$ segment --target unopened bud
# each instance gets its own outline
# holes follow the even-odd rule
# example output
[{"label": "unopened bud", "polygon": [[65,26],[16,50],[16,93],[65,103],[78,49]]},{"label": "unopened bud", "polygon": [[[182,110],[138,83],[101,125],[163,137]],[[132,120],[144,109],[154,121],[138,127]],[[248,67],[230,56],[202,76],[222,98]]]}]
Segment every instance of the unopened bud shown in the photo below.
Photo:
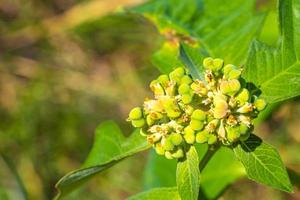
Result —
[{"label": "unopened bud", "polygon": [[169,74],[170,80],[173,80],[177,82],[178,83],[179,83],[181,79],[184,75],[185,74],[185,70],[184,69],[180,67],[181,68],[177,68]]},{"label": "unopened bud", "polygon": [[156,146],[154,147],[157,154],[162,155],[166,154],[165,153],[165,151],[161,144],[162,143],[158,143],[154,145]]},{"label": "unopened bud", "polygon": [[157,97],[165,95],[165,92],[162,86],[157,80],[153,80],[150,84],[150,88],[153,92],[156,98]]},{"label": "unopened bud", "polygon": [[193,98],[193,95],[191,94],[183,94],[181,99],[184,104],[188,104],[192,102]]},{"label": "unopened bud", "polygon": [[204,123],[203,122],[198,120],[192,119],[190,122],[190,126],[193,130],[198,131],[202,129],[204,127]]},{"label": "unopened bud", "polygon": [[192,79],[189,75],[185,75],[181,78],[180,83],[181,84],[190,84],[194,81]]},{"label": "unopened bud", "polygon": [[145,121],[142,117],[142,119],[132,120],[131,122],[134,127],[139,128],[143,127],[145,125]]},{"label": "unopened bud", "polygon": [[237,79],[231,79],[233,80],[223,81],[220,83],[220,89],[223,94],[233,95],[237,93],[240,89],[241,86],[240,83]]},{"label": "unopened bud", "polygon": [[172,154],[173,159],[174,158],[178,158],[176,159],[181,158],[184,156],[184,153],[182,149],[180,148],[176,150],[175,153]]},{"label": "unopened bud", "polygon": [[132,120],[136,120],[142,118],[143,114],[142,113],[142,109],[140,107],[136,107],[132,109],[129,114],[129,119]]},{"label": "unopened bud", "polygon": [[163,138],[161,142],[163,148],[167,151],[172,151],[174,149],[174,145],[171,141],[171,138],[169,137],[165,138]]},{"label": "unopened bud", "polygon": [[210,145],[215,144],[217,141],[217,137],[215,135],[211,134],[208,136],[208,141],[206,142]]},{"label": "unopened bud", "polygon": [[178,89],[178,93],[181,94],[185,94],[189,93],[191,89],[189,85],[187,84],[181,84]]},{"label": "unopened bud", "polygon": [[237,96],[236,97],[236,98],[240,105],[242,105],[246,103],[247,102],[248,102],[250,95],[249,96],[249,91],[245,88],[243,88],[241,92],[239,92]]},{"label": "unopened bud", "polygon": [[254,105],[257,110],[260,111],[264,110],[267,104],[265,100],[263,99],[258,98],[254,101]]},{"label": "unopened bud", "polygon": [[191,116],[191,119],[193,119],[197,120],[202,121],[206,120],[206,113],[203,111],[199,109],[198,109],[194,110],[194,111]]},{"label": "unopened bud", "polygon": [[203,60],[203,64],[204,68],[208,69],[212,68],[212,67],[214,63],[214,59],[210,57],[208,57]]},{"label": "unopened bud", "polygon": [[168,159],[173,159],[172,153],[168,151],[165,152],[165,157]]},{"label": "unopened bud", "polygon": [[213,60],[213,64],[214,68],[212,70],[216,71],[220,70],[223,66],[224,62],[222,59],[218,58],[217,58]]},{"label": "unopened bud", "polygon": [[160,84],[164,87],[168,87],[167,86],[169,83],[169,79],[168,75],[163,74],[165,75],[160,75],[157,79]]},{"label": "unopened bud", "polygon": [[208,132],[207,130],[205,130],[198,132],[196,135],[196,142],[199,143],[203,143],[207,142],[209,133]]},{"label": "unopened bud", "polygon": [[231,64],[229,64],[225,66],[224,69],[224,77],[227,79],[238,79],[240,77],[241,73],[241,69],[240,69],[237,67]]},{"label": "unopened bud", "polygon": [[170,139],[171,137],[171,141],[175,146],[176,144],[176,146],[181,144],[183,141],[183,139],[180,133],[173,133],[172,135],[171,133]]},{"label": "unopened bud", "polygon": [[150,115],[147,115],[146,120],[148,126],[150,126],[154,124],[155,120],[152,119]]},{"label": "unopened bud", "polygon": [[238,140],[240,136],[239,129],[239,127],[226,127],[227,137],[228,141],[230,142],[234,142]]}]

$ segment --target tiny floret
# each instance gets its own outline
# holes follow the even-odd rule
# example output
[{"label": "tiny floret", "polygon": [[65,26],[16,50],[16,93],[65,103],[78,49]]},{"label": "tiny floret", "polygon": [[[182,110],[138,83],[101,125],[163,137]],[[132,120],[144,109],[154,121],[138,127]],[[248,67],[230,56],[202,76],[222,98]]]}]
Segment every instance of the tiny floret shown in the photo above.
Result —
[{"label": "tiny floret", "polygon": [[203,80],[193,79],[188,70],[180,67],[168,74],[161,75],[150,83],[150,88],[154,95],[153,99],[146,99],[142,107],[135,107],[129,113],[128,121],[130,121],[134,127],[140,128],[140,133],[147,138],[148,143],[151,144],[159,155],[163,155],[168,159],[178,159],[184,157],[187,149],[196,143],[212,145],[231,145],[239,141],[247,140],[253,128],[253,119],[256,118],[260,111],[264,110],[267,105],[266,101],[257,95],[254,95],[250,88],[248,83],[241,76],[242,72],[241,68],[231,64],[224,64],[224,59],[207,57],[203,61],[203,66],[205,71]]}]

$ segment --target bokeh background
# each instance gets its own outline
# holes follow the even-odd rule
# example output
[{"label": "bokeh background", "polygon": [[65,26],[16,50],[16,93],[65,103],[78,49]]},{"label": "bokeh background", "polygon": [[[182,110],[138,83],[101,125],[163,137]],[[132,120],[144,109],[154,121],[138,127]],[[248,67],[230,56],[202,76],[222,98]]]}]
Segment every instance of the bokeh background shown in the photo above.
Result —
[{"label": "bokeh background", "polygon": [[[54,185],[64,174],[80,167],[92,146],[94,131],[97,125],[103,121],[113,119],[119,124],[125,134],[129,134],[133,130],[126,121],[127,114],[131,107],[140,104],[149,93],[147,89],[149,81],[160,73],[151,63],[151,55],[159,46],[162,40],[154,26],[144,18],[122,13],[123,8],[145,2],[141,0],[0,0],[0,171],[0,199],[23,199],[21,191],[26,190],[29,198],[41,200],[52,199],[56,193]],[[147,151],[124,161],[98,176],[67,199],[92,199],[114,200],[123,199],[143,190],[144,169],[147,162]],[[275,111],[256,129],[259,135],[278,148],[285,163],[295,171],[300,171],[300,98],[275,106]],[[275,199],[300,199],[299,189],[290,195],[256,184],[246,179],[242,179],[230,187],[221,199]],[[256,8],[269,11],[260,39],[275,46],[278,35],[275,1],[259,0]]]}]

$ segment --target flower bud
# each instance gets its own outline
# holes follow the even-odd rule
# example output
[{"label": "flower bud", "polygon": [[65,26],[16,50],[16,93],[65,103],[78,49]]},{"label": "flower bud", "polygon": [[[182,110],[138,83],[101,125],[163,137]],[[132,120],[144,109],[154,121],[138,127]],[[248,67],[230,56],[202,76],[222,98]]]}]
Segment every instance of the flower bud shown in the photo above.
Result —
[{"label": "flower bud", "polygon": [[164,155],[165,153],[165,151],[161,144],[162,143],[157,143],[157,145],[156,143],[154,147],[156,152],[156,153],[160,155]]},{"label": "flower bud", "polygon": [[228,141],[230,142],[234,142],[238,140],[240,136],[239,129],[239,127],[226,127],[227,137]]},{"label": "flower bud", "polygon": [[260,111],[264,110],[267,104],[265,100],[263,99],[258,98],[254,101],[254,105],[257,110]]},{"label": "flower bud", "polygon": [[207,94],[207,89],[205,85],[202,81],[197,80],[191,84],[191,89],[197,94],[201,96],[203,96]]},{"label": "flower bud", "polygon": [[129,119],[131,120],[135,120],[139,119],[143,117],[142,109],[140,107],[136,107],[132,109],[129,114]]},{"label": "flower bud", "polygon": [[136,120],[132,120],[131,122],[134,127],[139,128],[143,127],[145,124],[145,120],[143,119],[138,119]]},{"label": "flower bud", "polygon": [[158,120],[162,118],[163,116],[161,113],[157,112],[153,112],[149,113],[148,117],[149,116],[154,120]]},{"label": "flower bud", "polygon": [[204,127],[204,123],[203,122],[198,120],[192,119],[190,122],[190,126],[193,130],[198,131],[202,129]]},{"label": "flower bud", "polygon": [[204,68],[209,69],[211,69],[214,64],[214,59],[210,57],[208,57],[203,60],[203,64]]},{"label": "flower bud", "polygon": [[169,137],[165,138],[163,138],[161,142],[163,148],[167,151],[172,151],[174,149],[174,145],[171,141],[171,138]]},{"label": "flower bud", "polygon": [[184,156],[184,153],[182,149],[180,148],[176,150],[175,153],[172,154],[173,159],[174,158],[178,158],[176,159],[181,158]]},{"label": "flower bud", "polygon": [[150,115],[147,115],[146,120],[148,126],[152,126],[155,122],[151,117]]},{"label": "flower bud", "polygon": [[165,152],[165,157],[168,159],[173,159],[172,153],[168,151]]},{"label": "flower bud", "polygon": [[185,74],[185,70],[184,69],[180,67],[181,68],[177,68],[169,74],[170,80],[173,80],[177,82],[178,83],[179,83],[181,79],[184,75]]},{"label": "flower bud", "polygon": [[156,98],[157,97],[165,95],[165,92],[162,86],[157,80],[153,80],[150,84],[150,88],[153,92]]},{"label": "flower bud", "polygon": [[250,128],[246,125],[242,123],[239,125],[239,131],[241,135],[244,135],[248,133],[249,131],[250,133]]},{"label": "flower bud", "polygon": [[249,91],[245,88],[243,88],[241,92],[239,92],[237,96],[236,97],[236,98],[240,105],[242,105],[246,103],[247,101],[248,103],[249,98],[250,94],[249,96]]},{"label": "flower bud", "polygon": [[188,84],[188,85],[192,83],[193,82],[192,78],[188,75],[184,75],[181,79],[180,82],[180,84]]},{"label": "flower bud", "polygon": [[164,87],[168,87],[167,86],[169,83],[169,79],[168,75],[163,74],[165,75],[160,75],[157,79],[160,84]]},{"label": "flower bud", "polygon": [[208,136],[208,141],[206,142],[210,145],[215,144],[217,141],[217,137],[215,135],[211,134]]},{"label": "flower bud", "polygon": [[239,81],[236,79],[231,79],[233,80],[223,81],[220,83],[220,89],[223,94],[232,95],[236,94],[240,89],[241,86]]},{"label": "flower bud", "polygon": [[193,98],[193,95],[191,94],[186,94],[182,95],[182,98],[181,99],[184,104],[188,104],[192,102]]},{"label": "flower bud", "polygon": [[237,67],[231,64],[227,64],[224,68],[224,78],[229,79],[237,79],[239,78],[241,74],[241,70]]},{"label": "flower bud", "polygon": [[188,133],[184,134],[184,138],[187,143],[189,144],[193,144],[195,141],[195,136],[194,132],[192,133],[190,132],[187,134]]},{"label": "flower bud", "polygon": [[226,101],[222,100],[219,100],[214,102],[215,106],[214,111],[214,117],[218,119],[220,119],[226,116],[228,112],[228,105]]},{"label": "flower bud", "polygon": [[223,67],[224,61],[222,59],[218,58],[217,58],[213,60],[213,65],[215,67],[211,70],[216,71],[217,71],[221,69]]},{"label": "flower bud", "polygon": [[208,132],[207,130],[205,130],[198,132],[196,135],[196,142],[199,143],[203,143],[207,142],[209,133]]},{"label": "flower bud", "polygon": [[185,94],[189,93],[191,88],[190,87],[188,84],[181,84],[178,89],[178,93],[181,94]]},{"label": "flower bud", "polygon": [[171,138],[171,142],[175,145],[176,145],[176,146],[181,144],[183,141],[183,139],[180,133],[172,133],[170,137]]},{"label": "flower bud", "polygon": [[206,120],[206,113],[203,111],[199,109],[198,109],[194,110],[194,111],[191,116],[191,119],[193,119],[197,120],[202,121]]},{"label": "flower bud", "polygon": [[251,133],[249,131],[247,132],[243,135],[241,135],[239,139],[242,141],[245,141],[250,137]]}]

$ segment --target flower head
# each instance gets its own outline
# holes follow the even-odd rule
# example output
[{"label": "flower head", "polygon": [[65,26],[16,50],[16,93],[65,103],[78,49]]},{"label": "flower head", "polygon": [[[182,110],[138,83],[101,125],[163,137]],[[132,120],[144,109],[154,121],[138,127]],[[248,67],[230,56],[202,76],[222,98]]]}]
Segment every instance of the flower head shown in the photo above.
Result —
[{"label": "flower head", "polygon": [[134,127],[141,128],[141,134],[145,136],[148,142],[153,145],[157,153],[170,159],[183,157],[188,146],[197,143],[205,143],[212,145],[219,143],[225,145],[230,145],[240,140],[247,140],[253,127],[252,121],[266,106],[265,100],[254,95],[247,88],[247,84],[241,76],[242,69],[231,64],[224,65],[224,61],[218,58],[216,59],[209,57],[203,60],[203,65],[206,71],[204,75],[205,80],[192,79],[188,71],[183,68],[177,68],[168,75],[161,75],[150,83],[150,87],[154,94],[154,99],[146,99],[143,106],[134,108],[130,111],[128,119]]}]

